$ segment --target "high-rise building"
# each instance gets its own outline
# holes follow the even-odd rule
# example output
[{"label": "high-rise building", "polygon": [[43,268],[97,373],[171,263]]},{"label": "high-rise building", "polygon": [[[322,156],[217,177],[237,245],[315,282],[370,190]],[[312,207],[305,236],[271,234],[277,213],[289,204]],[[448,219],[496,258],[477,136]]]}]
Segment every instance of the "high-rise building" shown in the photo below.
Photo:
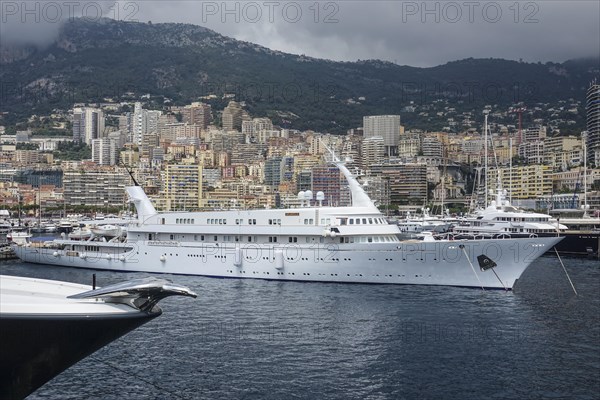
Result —
[{"label": "high-rise building", "polygon": [[81,107],[73,109],[73,139],[77,142],[82,142],[91,145],[93,139],[97,139],[103,137],[105,125],[105,117],[103,112],[101,109],[89,107]]},{"label": "high-rise building", "polygon": [[586,135],[587,155],[587,161],[589,166],[593,166],[600,167],[600,85],[595,81],[593,81],[588,89],[586,99],[587,137]]},{"label": "high-rise building", "polygon": [[132,118],[132,136],[130,141],[138,145],[142,145],[143,137],[144,135],[153,133],[154,134],[158,133],[159,119],[161,115],[161,111],[142,109],[141,103],[135,102],[134,111]]},{"label": "high-rise building", "polygon": [[363,169],[369,169],[370,165],[377,164],[383,162],[385,155],[385,150],[384,139],[378,135],[373,137],[365,138],[362,143],[361,150],[361,165]]},{"label": "high-rise building", "polygon": [[200,138],[202,130],[202,126],[196,124],[180,123],[171,123],[166,125],[160,129],[160,140],[165,140],[170,142],[174,142],[177,138]]},{"label": "high-rise building", "polygon": [[201,165],[193,164],[167,164],[165,168],[163,185],[162,198],[167,211],[176,210],[184,210],[197,209],[202,207],[202,183],[203,169]]},{"label": "high-rise building", "polygon": [[419,134],[420,133],[408,132],[403,134],[399,141],[398,148],[398,156],[407,159],[413,158],[417,156],[421,150],[421,140]]},{"label": "high-rise building", "polygon": [[297,192],[310,190],[312,189],[312,170],[304,170],[299,172],[296,176],[296,190]]},{"label": "high-rise building", "polygon": [[312,169],[312,182],[313,202],[316,198],[316,194],[320,191],[324,193],[324,199],[321,205],[328,206],[341,206],[341,179],[343,179],[338,168],[334,166],[317,166]]},{"label": "high-rise building", "polygon": [[119,144],[117,140],[109,138],[102,138],[100,139],[93,139],[91,144],[92,150],[92,161],[99,165],[116,165],[118,161]]},{"label": "high-rise building", "polygon": [[[520,199],[536,198],[544,195],[548,195],[552,193],[552,167],[545,165],[530,165],[528,166],[514,166],[511,168],[500,168],[500,174],[502,187],[510,193],[511,198]],[[487,186],[488,191],[496,194],[498,178],[497,180],[498,169],[490,168],[488,173]]]},{"label": "high-rise building", "polygon": [[385,150],[387,156],[397,156],[397,148],[400,136],[400,115],[379,115],[377,116],[367,116],[363,117],[363,124],[364,138],[368,138],[378,136],[382,137],[384,140]]},{"label": "high-rise building", "polygon": [[41,169],[37,167],[35,168],[21,168],[17,170],[13,180],[18,183],[31,185],[33,187],[37,188],[41,185],[52,185],[56,187],[62,187],[63,172],[62,169],[56,168],[47,168]]},{"label": "high-rise building", "polygon": [[264,184],[273,187],[277,187],[281,183],[282,167],[282,157],[275,157],[266,160],[264,170]]},{"label": "high-rise building", "polygon": [[249,142],[253,142],[266,143],[266,139],[271,136],[279,136],[262,132],[273,132],[273,126],[272,121],[268,118],[255,118],[251,120],[242,121],[242,132],[249,138]]},{"label": "high-rise building", "polygon": [[182,122],[192,125],[198,125],[205,129],[210,123],[212,119],[212,113],[211,106],[207,104],[200,102],[196,102],[185,106],[178,109],[182,116]]},{"label": "high-rise building", "polygon": [[223,110],[222,119],[222,125],[224,130],[241,130],[243,121],[251,120],[246,111],[242,108],[241,104],[235,101],[230,101],[227,107]]},{"label": "high-rise building", "polygon": [[126,171],[103,167],[98,169],[78,170],[73,170],[69,169],[64,171],[63,179],[64,195],[65,202],[71,206],[82,205],[91,206],[106,207],[122,206],[126,198],[124,187],[130,184],[130,178]]},{"label": "high-rise building", "polygon": [[406,163],[402,164],[382,164],[372,166],[371,170],[374,175],[380,176],[385,183],[387,192],[389,190],[389,199],[392,204],[425,204],[428,197],[427,172],[427,165],[423,163]]},{"label": "high-rise building", "polygon": [[437,138],[433,136],[425,136],[422,141],[421,148],[423,156],[430,157],[443,158],[443,145],[441,141]]}]

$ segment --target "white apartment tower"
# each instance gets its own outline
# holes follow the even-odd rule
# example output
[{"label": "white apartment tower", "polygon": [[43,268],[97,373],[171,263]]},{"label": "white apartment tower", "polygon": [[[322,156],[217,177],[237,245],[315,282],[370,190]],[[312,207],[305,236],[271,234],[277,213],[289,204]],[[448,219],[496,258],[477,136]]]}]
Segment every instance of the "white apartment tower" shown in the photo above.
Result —
[{"label": "white apartment tower", "polygon": [[105,126],[105,117],[103,112],[101,109],[90,107],[79,107],[73,109],[73,140],[77,142],[83,142],[91,146],[92,140],[103,137]]},{"label": "white apartment tower", "polygon": [[119,144],[117,140],[113,139],[105,138],[99,139],[93,139],[91,144],[92,148],[92,161],[99,165],[109,165],[113,166],[117,164],[118,158]]},{"label": "white apartment tower", "polygon": [[139,146],[142,144],[142,140],[144,135],[152,133],[158,133],[158,121],[162,111],[150,110],[143,110],[140,102],[135,102],[134,111],[132,121],[132,134],[131,141]]}]

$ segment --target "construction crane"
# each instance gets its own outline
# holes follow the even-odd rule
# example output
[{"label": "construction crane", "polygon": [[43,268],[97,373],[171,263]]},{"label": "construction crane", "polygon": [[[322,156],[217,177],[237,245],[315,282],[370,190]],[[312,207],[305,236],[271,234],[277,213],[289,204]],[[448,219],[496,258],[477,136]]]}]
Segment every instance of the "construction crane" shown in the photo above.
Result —
[{"label": "construction crane", "polygon": [[522,113],[528,109],[524,106],[519,106],[521,107],[511,108],[509,109],[509,113],[517,113],[518,115],[518,131],[517,146],[518,146],[522,143],[523,139],[522,130]]}]

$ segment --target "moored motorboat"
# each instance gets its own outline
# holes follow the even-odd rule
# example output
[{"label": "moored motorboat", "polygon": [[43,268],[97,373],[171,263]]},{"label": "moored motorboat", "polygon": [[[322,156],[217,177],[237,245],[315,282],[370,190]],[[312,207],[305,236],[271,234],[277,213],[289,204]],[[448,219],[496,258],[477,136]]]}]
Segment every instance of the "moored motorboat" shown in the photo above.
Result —
[{"label": "moored motorboat", "polygon": [[33,236],[27,231],[12,231],[8,233],[6,237],[9,243],[12,243],[18,245],[23,245],[28,243],[28,240]]},{"label": "moored motorboat", "polygon": [[92,236],[92,231],[88,228],[79,228],[74,230],[68,234],[69,239],[74,240],[84,241],[90,239]]},{"label": "moored motorboat", "polygon": [[121,336],[160,315],[162,311],[157,305],[158,301],[168,296],[177,295],[196,297],[189,289],[166,281],[152,278],[134,280],[98,289],[85,285],[64,282],[4,275],[0,275],[0,335],[2,339],[0,355],[0,399],[22,399],[73,364]]},{"label": "moored motorboat", "polygon": [[90,228],[91,233],[97,236],[106,237],[111,238],[120,236],[124,232],[124,228],[120,226],[108,224],[102,225],[95,225]]}]

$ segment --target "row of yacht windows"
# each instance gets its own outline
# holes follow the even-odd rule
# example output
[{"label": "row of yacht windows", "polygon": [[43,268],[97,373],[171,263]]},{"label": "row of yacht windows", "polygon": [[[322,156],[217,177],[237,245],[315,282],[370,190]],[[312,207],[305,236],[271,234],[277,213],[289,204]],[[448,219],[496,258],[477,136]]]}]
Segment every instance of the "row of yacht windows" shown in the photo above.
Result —
[{"label": "row of yacht windows", "polygon": [[[195,222],[195,220],[194,219],[186,218],[177,218],[176,220],[176,224],[194,224]],[[163,223],[164,225],[164,222]]]},{"label": "row of yacht windows", "polygon": [[385,220],[382,218],[341,218],[340,220],[340,224],[343,225],[362,225],[383,224],[387,224]]},{"label": "row of yacht windows", "polygon": [[[384,224],[388,223],[382,218],[340,218],[340,225],[361,225]],[[227,225],[227,219],[223,218],[211,218],[206,220],[207,225]],[[195,220],[191,218],[176,218],[176,224],[195,224]],[[282,223],[281,219],[268,219],[268,225],[281,225]],[[320,218],[320,224],[324,226],[331,224],[331,218]],[[304,225],[313,225],[316,221],[312,218],[305,218],[303,221]],[[247,219],[247,225],[257,225],[257,219]],[[235,224],[240,225],[244,224],[245,219],[235,219]],[[534,219],[527,219],[529,220],[537,222],[538,218]],[[162,220],[162,224],[166,224],[164,218]],[[511,219],[502,218],[499,220],[509,220]]]},{"label": "row of yacht windows", "polygon": [[[248,225],[256,225],[257,223],[256,219],[247,219]],[[235,222],[236,225],[242,225],[244,223],[244,219],[236,219]],[[270,219],[269,221],[271,221]]]},{"label": "row of yacht windows", "polygon": [[[265,237],[264,239],[257,240],[257,236],[220,235],[189,235],[189,239],[193,236],[193,240],[202,242],[206,241],[221,242],[246,242],[250,243],[255,242],[259,242],[278,243],[282,237],[272,236]],[[396,242],[399,240],[394,236],[387,235],[383,236],[373,236],[339,237],[339,243],[387,243]],[[169,234],[169,240],[187,240],[186,235],[181,235]],[[317,241],[316,237],[305,237],[305,243],[313,243]],[[298,237],[291,236],[287,238],[289,243],[298,243]],[[325,238],[318,236],[318,240],[321,244],[325,242]],[[155,240],[153,234],[148,234],[148,240]]]},{"label": "row of yacht windows", "polygon": [[496,217],[495,219],[499,221],[516,222],[549,222],[549,218],[539,217],[526,217],[528,218],[522,217]]},{"label": "row of yacht windows", "polygon": [[507,228],[506,231],[513,232],[518,232],[537,233],[556,233],[556,229],[528,229],[524,230],[523,228]]},{"label": "row of yacht windows", "polygon": [[340,237],[340,243],[381,243],[394,242],[398,242],[397,238],[393,236],[362,236],[358,237]]}]

